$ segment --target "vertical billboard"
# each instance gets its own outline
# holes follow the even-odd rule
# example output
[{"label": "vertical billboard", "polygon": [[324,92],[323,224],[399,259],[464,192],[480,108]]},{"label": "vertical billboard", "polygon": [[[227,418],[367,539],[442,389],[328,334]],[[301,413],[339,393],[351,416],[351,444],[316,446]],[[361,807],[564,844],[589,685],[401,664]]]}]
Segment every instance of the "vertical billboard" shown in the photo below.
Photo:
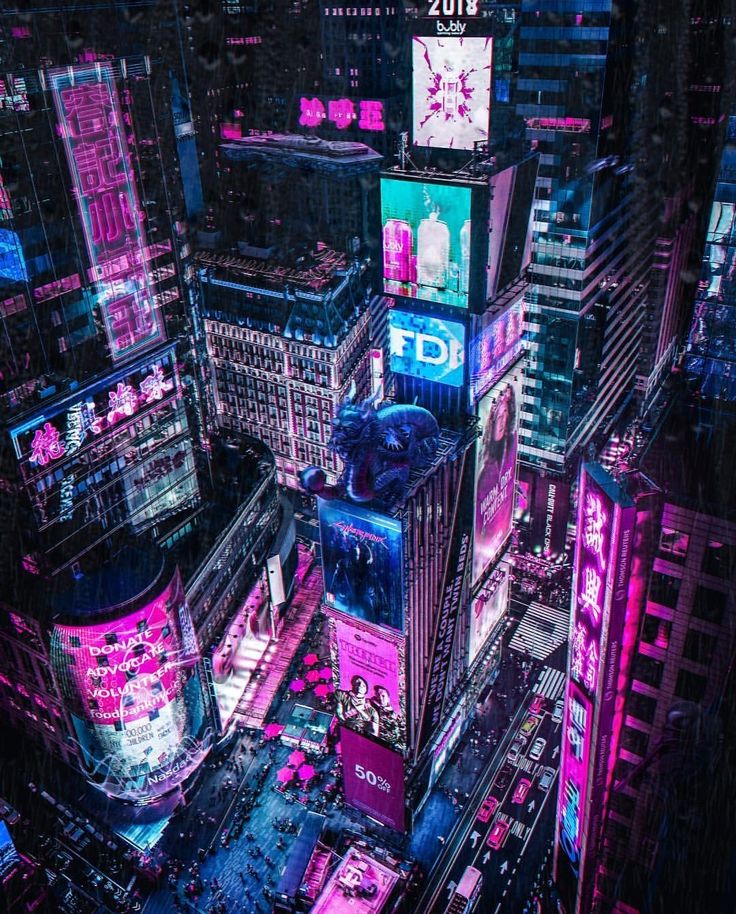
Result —
[{"label": "vertical billboard", "polygon": [[406,829],[404,786],[404,768],[402,755],[345,726],[340,726],[340,733],[345,799],[348,804],[360,810],[379,822],[403,833]]},{"label": "vertical billboard", "polygon": [[597,836],[606,783],[615,760],[616,740],[612,740],[612,727],[619,676],[625,672],[623,659],[630,656],[623,643],[630,586],[631,561],[636,522],[636,507],[626,492],[598,465],[584,464],[581,470],[578,497],[577,536],[573,582],[573,604],[570,627],[567,694],[564,720],[556,832],[556,877],[571,914],[589,910],[588,901],[579,897],[577,889],[584,870],[595,865],[596,848],[593,842]]},{"label": "vertical billboard", "polygon": [[568,515],[570,507],[570,485],[563,479],[538,475],[535,485],[530,542],[532,550],[546,559],[554,559],[565,551]]},{"label": "vertical billboard", "polygon": [[108,796],[141,805],[156,800],[182,783],[198,766],[209,749],[212,737],[203,685],[199,676],[199,650],[178,570],[162,593],[141,607],[121,617],[102,622],[54,625],[51,641],[51,659],[71,714],[88,775]]},{"label": "vertical billboard", "polygon": [[143,217],[134,177],[135,170],[127,140],[127,126],[122,116],[112,63],[98,62],[92,65],[59,68],[49,71],[49,80],[77,200],[88,252],[97,287],[99,305],[113,361],[117,361],[149,348],[165,338],[163,320],[154,300],[153,285],[144,255]]},{"label": "vertical billboard", "polygon": [[472,282],[471,273],[472,247],[471,186],[454,183],[381,176],[381,210],[383,261],[383,286],[386,293],[463,308],[468,308],[468,297]]},{"label": "vertical billboard", "polygon": [[0,880],[4,880],[7,875],[14,869],[21,859],[16,849],[12,838],[5,822],[0,819]]},{"label": "vertical billboard", "polygon": [[482,397],[517,359],[523,350],[523,296],[507,309],[494,317],[481,330],[470,343],[470,378],[471,396],[474,401]]},{"label": "vertical billboard", "polygon": [[494,570],[480,592],[472,601],[470,605],[469,634],[469,655],[468,664],[472,665],[483,647],[500,622],[505,616],[508,603],[509,583],[509,570],[504,566]]},{"label": "vertical billboard", "polygon": [[386,515],[340,501],[319,499],[318,503],[325,601],[329,606],[370,623],[403,631],[403,559],[401,522]]},{"label": "vertical billboard", "polygon": [[391,307],[388,313],[389,323],[389,364],[391,371],[458,388],[464,384],[465,348],[465,326],[461,323],[403,311]]},{"label": "vertical billboard", "polygon": [[344,726],[368,736],[372,736],[402,750],[406,747],[406,717],[404,695],[404,662],[403,651],[396,642],[341,619],[332,619],[331,657],[335,685],[336,715]]},{"label": "vertical billboard", "polygon": [[498,555],[508,539],[512,529],[518,435],[518,416],[521,406],[521,374],[510,372],[481,399],[478,407],[481,435],[477,444],[476,457],[473,564],[472,581],[473,587]]},{"label": "vertical billboard", "polygon": [[414,36],[412,41],[413,141],[416,146],[446,149],[473,150],[475,142],[488,142],[491,99],[492,49],[493,40],[489,37],[426,37]]}]

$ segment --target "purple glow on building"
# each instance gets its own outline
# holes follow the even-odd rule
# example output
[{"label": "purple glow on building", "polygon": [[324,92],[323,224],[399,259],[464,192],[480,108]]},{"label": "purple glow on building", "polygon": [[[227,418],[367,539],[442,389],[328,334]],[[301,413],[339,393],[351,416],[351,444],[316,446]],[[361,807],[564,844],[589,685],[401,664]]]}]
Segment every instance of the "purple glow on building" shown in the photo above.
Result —
[{"label": "purple glow on building", "polygon": [[54,101],[76,194],[89,256],[97,275],[98,299],[113,360],[117,361],[149,348],[165,338],[163,322],[154,300],[151,278],[145,260],[141,212],[112,67],[108,62],[93,65],[54,69],[49,74]]}]

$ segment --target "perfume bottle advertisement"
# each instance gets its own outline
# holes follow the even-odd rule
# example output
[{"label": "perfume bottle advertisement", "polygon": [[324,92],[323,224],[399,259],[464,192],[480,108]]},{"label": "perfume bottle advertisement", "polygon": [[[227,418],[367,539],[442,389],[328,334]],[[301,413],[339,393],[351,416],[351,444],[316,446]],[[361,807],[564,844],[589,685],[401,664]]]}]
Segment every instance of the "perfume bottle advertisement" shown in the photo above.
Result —
[{"label": "perfume bottle advertisement", "polygon": [[381,202],[384,292],[467,309],[470,271],[471,229],[471,188],[381,178]]}]

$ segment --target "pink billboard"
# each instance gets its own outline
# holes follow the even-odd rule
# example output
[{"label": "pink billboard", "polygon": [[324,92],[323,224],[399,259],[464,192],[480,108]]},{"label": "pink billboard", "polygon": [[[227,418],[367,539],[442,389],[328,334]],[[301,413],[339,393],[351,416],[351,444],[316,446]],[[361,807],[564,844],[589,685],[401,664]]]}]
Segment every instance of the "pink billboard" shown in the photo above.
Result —
[{"label": "pink billboard", "polygon": [[503,548],[511,532],[513,515],[518,431],[517,418],[521,405],[521,374],[511,371],[479,402],[479,413],[481,436],[477,446],[476,459],[474,539],[472,584],[475,585]]},{"label": "pink billboard", "polygon": [[86,625],[55,624],[52,636],[52,661],[75,724],[80,748],[91,779],[110,796],[137,803],[151,802],[181,783],[198,765],[208,750],[212,737],[203,686],[198,674],[199,649],[178,570],[166,588],[154,599],[122,617]]},{"label": "pink billboard", "polygon": [[336,713],[342,724],[365,735],[374,737],[400,748],[406,746],[406,724],[403,688],[403,658],[396,643],[350,623],[333,619],[334,633],[331,645],[332,663],[336,689]]},{"label": "pink billboard", "polygon": [[340,730],[345,798],[347,803],[364,812],[376,820],[398,831],[404,832],[406,828],[404,793],[404,769],[402,755],[342,725]]},{"label": "pink billboard", "polygon": [[144,254],[143,216],[135,183],[133,163],[127,137],[127,128],[122,115],[112,63],[97,62],[80,66],[57,68],[48,73],[67,160],[72,177],[90,261],[94,271],[99,303],[112,358],[116,361],[150,347],[165,338],[162,318],[154,300],[153,285]]},{"label": "pink billboard", "polygon": [[472,601],[470,605],[469,636],[469,664],[472,664],[500,621],[504,618],[508,603],[509,581],[508,569],[504,567],[497,567],[492,573],[480,592]]}]

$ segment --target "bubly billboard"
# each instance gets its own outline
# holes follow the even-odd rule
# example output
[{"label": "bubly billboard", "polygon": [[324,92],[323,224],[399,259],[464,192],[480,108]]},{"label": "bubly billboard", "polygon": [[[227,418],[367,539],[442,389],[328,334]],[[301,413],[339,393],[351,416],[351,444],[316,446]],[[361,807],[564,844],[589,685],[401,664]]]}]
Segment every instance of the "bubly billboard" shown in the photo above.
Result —
[{"label": "bubly billboard", "polygon": [[384,292],[410,298],[467,308],[471,279],[471,187],[458,184],[420,181],[382,176],[381,181],[381,208]]},{"label": "bubly billboard", "polygon": [[479,413],[481,436],[477,444],[476,459],[474,541],[472,582],[473,586],[498,555],[510,535],[513,517],[518,430],[517,418],[521,405],[521,374],[508,373],[479,403]]},{"label": "bubly billboard", "polygon": [[434,382],[457,387],[462,386],[464,379],[465,326],[461,323],[390,308],[389,313],[389,363],[391,371]]},{"label": "bubly billboard", "polygon": [[55,624],[52,635],[52,662],[69,706],[89,778],[109,796],[138,804],[151,803],[177,786],[197,768],[208,750],[213,736],[206,711],[206,700],[198,669],[199,649],[178,570],[166,588],[152,601],[125,616],[105,622],[71,625]]},{"label": "bubly billboard", "polygon": [[370,623],[388,627],[399,631],[403,631],[402,530],[400,521],[382,514],[339,501],[319,499],[319,514],[325,601],[329,606]]},{"label": "bubly billboard", "polygon": [[402,684],[404,678],[403,659],[397,643],[349,623],[333,618],[334,632],[331,642],[332,664],[336,688],[336,714],[342,724],[365,735],[375,737],[398,748],[406,748],[406,719]]},{"label": "bubly billboard", "polygon": [[406,831],[406,821],[404,795],[404,769],[402,755],[342,725],[340,731],[345,799],[348,804],[364,812],[379,822],[401,832]]},{"label": "bubly billboard", "polygon": [[470,605],[469,636],[469,666],[473,663],[490,636],[504,617],[508,603],[509,581],[508,568],[500,567],[493,572],[477,597],[473,599]]},{"label": "bubly billboard", "polygon": [[446,149],[472,150],[475,142],[488,141],[491,94],[492,39],[488,37],[426,37],[414,36],[412,44],[413,87],[413,141],[416,146]]},{"label": "bubly billboard", "polygon": [[474,400],[481,398],[520,355],[523,347],[523,297],[490,321],[470,343],[470,373],[471,395]]}]

